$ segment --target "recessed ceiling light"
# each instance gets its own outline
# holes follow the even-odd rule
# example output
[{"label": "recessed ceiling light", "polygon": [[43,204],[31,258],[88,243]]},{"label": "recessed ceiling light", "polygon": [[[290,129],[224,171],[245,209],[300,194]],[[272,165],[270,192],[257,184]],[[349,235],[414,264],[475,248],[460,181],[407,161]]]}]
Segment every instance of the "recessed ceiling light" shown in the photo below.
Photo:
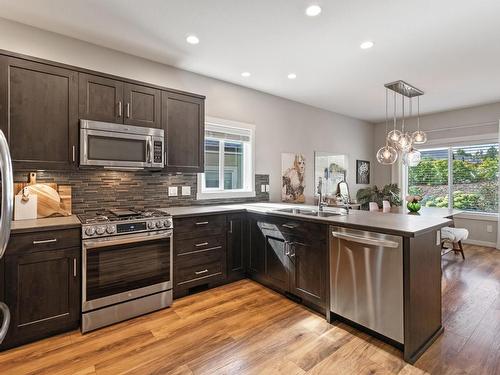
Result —
[{"label": "recessed ceiling light", "polygon": [[242,71],[241,76],[247,78],[245,77],[250,77],[251,75],[251,73],[246,71],[244,72],[243,73]]},{"label": "recessed ceiling light", "polygon": [[187,43],[195,45],[199,43],[199,38],[197,36],[193,35],[188,35],[186,39]]},{"label": "recessed ceiling light", "polygon": [[374,46],[374,42],[370,41],[366,41],[360,44],[360,46],[361,49],[369,49],[373,47]]},{"label": "recessed ceiling light", "polygon": [[297,78],[297,75],[294,73],[289,73],[287,77],[292,80]]},{"label": "recessed ceiling light", "polygon": [[309,5],[311,6],[307,7],[305,12],[307,16],[313,17],[318,16],[321,12],[322,10],[320,6],[318,5]]}]

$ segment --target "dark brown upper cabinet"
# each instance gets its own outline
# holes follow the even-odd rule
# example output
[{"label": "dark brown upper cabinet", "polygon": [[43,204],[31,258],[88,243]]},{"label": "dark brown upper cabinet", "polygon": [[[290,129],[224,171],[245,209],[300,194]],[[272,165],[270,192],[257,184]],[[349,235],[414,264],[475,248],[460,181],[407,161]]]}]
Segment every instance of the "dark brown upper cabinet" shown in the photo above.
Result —
[{"label": "dark brown upper cabinet", "polygon": [[130,125],[157,128],[161,128],[161,94],[160,90],[143,86],[133,84],[125,83],[124,88],[124,95],[123,95],[125,104],[124,111],[124,123]]},{"label": "dark brown upper cabinet", "polygon": [[15,168],[22,169],[69,169],[76,165],[76,158],[78,134],[78,72],[54,66],[6,56],[0,56],[0,128],[5,134],[9,142],[11,155]]},{"label": "dark brown upper cabinet", "polygon": [[171,172],[200,173],[204,171],[204,98],[162,91],[162,126],[165,131],[166,143],[166,170]]},{"label": "dark brown upper cabinet", "polygon": [[83,119],[107,122],[115,122],[119,123],[123,122],[123,113],[124,109],[123,96],[123,82],[103,77],[80,73],[79,76],[79,117]]},{"label": "dark brown upper cabinet", "polygon": [[116,123],[122,123],[135,126],[161,128],[161,91],[157,89],[135,84],[127,83],[121,81],[88,74],[80,73],[79,78],[79,114],[81,119],[84,119]]}]

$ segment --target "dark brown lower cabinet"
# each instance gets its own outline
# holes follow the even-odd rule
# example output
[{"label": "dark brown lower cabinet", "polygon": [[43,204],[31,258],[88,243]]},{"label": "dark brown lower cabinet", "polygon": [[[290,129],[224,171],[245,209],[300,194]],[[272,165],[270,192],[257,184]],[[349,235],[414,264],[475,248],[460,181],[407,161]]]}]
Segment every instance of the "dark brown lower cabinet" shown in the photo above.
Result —
[{"label": "dark brown lower cabinet", "polygon": [[326,306],[327,286],[327,230],[326,225],[299,221],[293,221],[261,215],[250,214],[249,219],[250,244],[249,253],[248,273],[253,279],[281,292],[285,292],[299,298],[303,302],[323,313]]},{"label": "dark brown lower cabinet", "polygon": [[245,277],[246,251],[247,244],[246,221],[246,216],[244,213],[228,214],[227,217],[227,265],[228,279],[232,281],[243,278]]},{"label": "dark brown lower cabinet", "polygon": [[15,346],[61,332],[77,328],[80,320],[80,258],[80,248],[41,251],[12,255],[6,255],[4,275],[5,283],[4,299],[11,311],[11,324],[6,338],[0,349]]}]

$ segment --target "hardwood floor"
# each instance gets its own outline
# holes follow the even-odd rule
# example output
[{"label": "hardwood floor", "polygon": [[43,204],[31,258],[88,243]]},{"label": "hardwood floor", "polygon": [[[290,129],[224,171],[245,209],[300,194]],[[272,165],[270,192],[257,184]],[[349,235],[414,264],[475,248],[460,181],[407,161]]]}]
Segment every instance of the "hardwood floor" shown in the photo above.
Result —
[{"label": "hardwood floor", "polygon": [[405,363],[399,351],[344,324],[329,325],[324,318],[252,281],[244,280],[175,301],[173,307],[84,335],[76,331],[17,348],[0,354],[0,374],[267,374],[424,374],[500,374],[500,250],[468,245],[465,249],[466,260],[462,262],[461,255],[448,254],[443,259],[443,317],[445,332],[413,366]]}]

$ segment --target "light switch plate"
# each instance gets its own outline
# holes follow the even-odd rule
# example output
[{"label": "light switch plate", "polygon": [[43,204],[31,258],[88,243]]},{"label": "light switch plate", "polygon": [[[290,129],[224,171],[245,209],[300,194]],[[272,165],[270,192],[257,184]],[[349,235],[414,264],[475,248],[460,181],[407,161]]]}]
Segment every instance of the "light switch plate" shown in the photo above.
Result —
[{"label": "light switch plate", "polygon": [[178,194],[178,187],[174,186],[170,186],[169,188],[168,186],[168,194],[170,197],[175,196],[179,195]]},{"label": "light switch plate", "polygon": [[181,192],[182,196],[187,196],[191,195],[191,187],[189,186],[182,186]]},{"label": "light switch plate", "polygon": [[266,185],[262,184],[261,187],[261,191],[262,193],[266,192]]},{"label": "light switch plate", "polygon": [[270,191],[270,187],[268,183],[266,186],[266,192],[269,192]]},{"label": "light switch plate", "polygon": [[491,233],[493,232],[493,228],[491,224],[488,224],[486,227],[486,231],[487,233]]}]

